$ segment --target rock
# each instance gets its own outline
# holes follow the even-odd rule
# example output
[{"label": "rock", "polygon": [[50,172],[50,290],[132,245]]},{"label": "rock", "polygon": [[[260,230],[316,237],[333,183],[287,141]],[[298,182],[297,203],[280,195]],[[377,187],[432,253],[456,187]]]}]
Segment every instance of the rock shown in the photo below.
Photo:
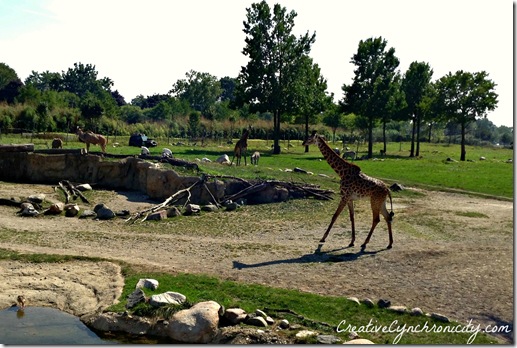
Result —
[{"label": "rock", "polygon": [[201,210],[200,206],[196,204],[187,204],[185,208],[184,216],[185,215],[191,215],[197,213],[199,213]]},{"label": "rock", "polygon": [[367,339],[359,338],[360,339],[355,339],[342,343],[345,344],[376,344],[371,341]]},{"label": "rock", "polygon": [[92,190],[92,188],[90,184],[81,184],[74,187],[80,191],[88,191]]},{"label": "rock", "polygon": [[389,300],[381,299],[379,299],[377,303],[378,307],[381,308],[385,308],[390,307],[391,303]]},{"label": "rock", "polygon": [[76,204],[68,204],[64,206],[65,216],[68,217],[73,217],[77,216],[80,210],[79,206]]},{"label": "rock", "polygon": [[453,159],[449,157],[445,160],[448,162],[456,162],[458,161]]},{"label": "rock", "polygon": [[22,203],[20,206],[21,210],[17,213],[20,214],[22,216],[27,216],[31,217],[39,215],[39,213],[34,207],[31,203],[29,203],[25,202],[27,203]]},{"label": "rock", "polygon": [[294,172],[307,174],[308,173],[307,171],[297,167],[296,166],[293,170]]},{"label": "rock", "polygon": [[404,188],[401,184],[395,183],[391,185],[390,188],[391,191],[396,192],[404,190]]},{"label": "rock", "polygon": [[225,155],[222,155],[218,158],[216,160],[217,163],[224,164],[228,164],[228,166],[231,162],[228,155],[224,154]]},{"label": "rock", "polygon": [[275,322],[273,318],[269,316],[265,316],[267,317],[265,319],[267,324],[269,325],[273,325]]},{"label": "rock", "polygon": [[195,343],[202,344],[211,342],[218,332],[219,314],[218,314],[220,306],[217,302],[211,301],[197,303],[189,309],[182,310],[174,314],[167,328],[168,336],[174,340],[186,343]]},{"label": "rock", "polygon": [[227,320],[233,325],[237,325],[241,323],[242,322],[244,322],[247,317],[247,314],[243,309],[239,308],[230,308],[225,311],[225,312],[223,316]]},{"label": "rock", "polygon": [[444,315],[437,313],[431,313],[430,316],[432,318],[442,322],[446,323],[450,322],[449,318]]},{"label": "rock", "polygon": [[166,210],[167,213],[167,217],[175,217],[180,216],[182,215],[179,209],[178,208],[174,206]]},{"label": "rock", "polygon": [[98,315],[87,315],[80,318],[87,326],[96,330],[106,332],[110,331],[115,332],[122,332],[134,335],[145,335],[151,330],[154,325],[152,319],[137,316],[133,317],[126,314],[109,312]]},{"label": "rock", "polygon": [[123,210],[122,210],[115,212],[115,215],[119,217],[125,217],[130,215],[130,211],[125,209]]},{"label": "rock", "polygon": [[44,201],[46,197],[45,194],[36,194],[28,197],[28,200],[33,203],[40,204]]},{"label": "rock", "polygon": [[316,338],[317,342],[320,344],[333,344],[340,343],[341,341],[341,339],[333,335],[318,335]]},{"label": "rock", "polygon": [[374,304],[372,300],[368,298],[366,298],[362,300],[361,303],[365,304],[367,307],[372,308],[374,307]]},{"label": "rock", "polygon": [[209,205],[205,205],[201,207],[201,210],[204,211],[210,212],[214,212],[218,210],[218,207],[216,205],[212,204],[207,204]]},{"label": "rock", "polygon": [[101,220],[107,220],[112,219],[116,216],[114,212],[110,209],[104,206],[104,207],[99,208],[96,212],[94,208],[94,210],[96,213],[98,219]]},{"label": "rock", "polygon": [[155,290],[158,288],[159,284],[159,283],[157,280],[153,279],[139,279],[139,280],[136,285],[136,289],[143,288],[152,289],[150,290]]},{"label": "rock", "polygon": [[347,298],[347,299],[358,304],[360,304],[360,302],[358,298],[356,297],[351,297]]},{"label": "rock", "polygon": [[201,159],[201,162],[205,162],[208,163],[213,162],[211,160],[205,157]]},{"label": "rock", "polygon": [[169,291],[171,292],[167,292],[160,294],[152,295],[149,300],[149,304],[154,307],[158,307],[171,304],[174,305],[179,305],[183,304],[186,300],[186,296],[180,293]]},{"label": "rock", "polygon": [[225,205],[227,211],[232,211],[236,210],[239,206],[236,202],[230,202]]},{"label": "rock", "polygon": [[421,308],[416,307],[412,309],[411,308],[410,314],[414,316],[420,316],[424,315],[424,313]]},{"label": "rock", "polygon": [[282,319],[279,323],[279,327],[282,329],[288,329],[290,326],[290,324],[288,320],[286,319]]},{"label": "rock", "polygon": [[150,214],[146,217],[146,221],[158,221],[167,219],[167,212],[166,210],[162,210],[160,211],[154,212]]},{"label": "rock", "polygon": [[404,314],[402,313],[407,313],[407,311],[408,311],[406,306],[391,306],[387,308],[387,309],[394,312]]},{"label": "rock", "polygon": [[43,213],[46,214],[53,215],[57,215],[61,214],[64,210],[65,204],[61,202],[57,202],[50,205],[50,207]]},{"label": "rock", "polygon": [[78,217],[81,218],[95,218],[97,215],[94,211],[90,210],[84,210],[80,216]]},{"label": "rock", "polygon": [[96,214],[100,209],[104,208],[108,208],[107,207],[105,204],[101,203],[97,204],[94,208],[93,210]]},{"label": "rock", "polygon": [[485,160],[487,159],[483,156],[482,156],[478,159],[481,160]]},{"label": "rock", "polygon": [[246,324],[249,325],[260,327],[268,327],[268,325],[265,318],[264,318],[260,316],[252,316],[248,315],[245,321]]},{"label": "rock", "polygon": [[126,307],[128,309],[132,308],[137,305],[137,304],[142,303],[147,301],[145,294],[142,289],[138,288],[129,295],[127,300]]},{"label": "rock", "polygon": [[298,332],[297,332],[295,336],[296,338],[301,339],[311,336],[316,336],[317,334],[318,333],[313,331],[307,330],[302,330]]},{"label": "rock", "polygon": [[265,312],[259,309],[256,309],[255,312],[256,315],[259,316],[264,317],[262,318],[266,319],[267,315]]}]

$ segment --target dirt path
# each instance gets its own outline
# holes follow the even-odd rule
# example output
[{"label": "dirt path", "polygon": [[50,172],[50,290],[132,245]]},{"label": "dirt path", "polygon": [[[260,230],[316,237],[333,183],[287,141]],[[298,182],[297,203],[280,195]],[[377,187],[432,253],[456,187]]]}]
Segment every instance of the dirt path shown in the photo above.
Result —
[{"label": "dirt path", "polygon": [[[513,325],[513,203],[449,193],[421,191],[425,195],[401,200],[395,203],[396,218],[393,250],[386,250],[387,239],[385,226],[379,227],[365,252],[360,252],[359,246],[366,235],[361,230],[354,248],[343,248],[349,243],[349,234],[344,234],[347,218],[342,217],[345,227],[337,226],[319,253],[314,252],[328,221],[311,230],[296,230],[288,223],[271,226],[264,220],[257,231],[229,237],[234,226],[217,226],[222,233],[209,236],[181,233],[171,223],[149,224],[147,228],[167,229],[155,233],[144,228],[129,229],[122,220],[102,221],[60,217],[24,218],[16,216],[17,208],[0,206],[0,247],[21,252],[92,256],[124,261],[141,268],[156,271],[202,273],[242,282],[249,282],[328,295],[391,300],[392,304],[419,307],[428,312],[438,312],[464,323],[471,320],[482,325]],[[0,265],[0,272],[6,277],[0,284],[0,308],[11,305],[19,292],[26,292],[34,304],[49,304],[75,314],[87,312],[93,307],[107,306],[116,298],[122,284],[118,268],[110,263],[70,263],[54,265],[30,265],[4,260]],[[126,193],[121,195],[107,195],[105,204],[134,212],[151,206],[135,194]],[[54,194],[51,187],[39,185],[0,185],[0,197],[21,196],[44,192],[51,199]],[[60,296],[53,299],[51,289],[64,288]],[[358,223],[367,226],[369,216]],[[102,283],[110,285],[105,288],[98,288]],[[83,295],[72,296],[66,292]]]}]

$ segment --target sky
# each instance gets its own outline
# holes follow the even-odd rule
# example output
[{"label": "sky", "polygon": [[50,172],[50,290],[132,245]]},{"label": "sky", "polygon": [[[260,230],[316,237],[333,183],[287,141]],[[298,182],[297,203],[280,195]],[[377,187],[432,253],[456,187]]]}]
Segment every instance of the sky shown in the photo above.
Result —
[{"label": "sky", "polygon": [[[249,58],[241,53],[245,45],[245,35],[242,30],[247,8],[259,0],[146,0],[0,0],[0,61],[15,70],[22,82],[33,72],[62,72],[74,67],[74,63],[91,64],[95,66],[99,78],[108,77],[114,82],[113,90],[118,90],[128,103],[138,95],[148,96],[168,93],[176,81],[185,78],[188,71],[206,72],[217,77],[236,77]],[[499,105],[486,116],[497,126],[513,126],[513,92],[514,66],[513,62],[514,2],[509,0],[490,1],[486,0],[320,0],[316,1],[286,0],[267,1],[271,7],[278,3],[296,14],[294,32],[297,36],[315,32],[316,36],[310,55],[320,67],[322,75],[327,81],[329,93],[334,93],[336,102],[343,98],[342,85],[352,83],[354,67],[350,62],[361,40],[378,37],[384,38],[400,60],[399,71],[404,74],[412,62],[427,62],[433,70],[433,81],[459,70],[474,73],[486,70],[489,79],[495,82]]]}]

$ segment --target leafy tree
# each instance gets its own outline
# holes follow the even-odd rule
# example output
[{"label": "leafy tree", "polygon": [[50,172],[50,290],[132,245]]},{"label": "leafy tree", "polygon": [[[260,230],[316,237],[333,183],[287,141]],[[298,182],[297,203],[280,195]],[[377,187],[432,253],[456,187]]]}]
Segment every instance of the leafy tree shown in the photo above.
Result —
[{"label": "leafy tree", "polygon": [[193,109],[201,112],[206,115],[211,115],[210,107],[212,107],[222,94],[222,89],[219,80],[214,76],[207,73],[202,73],[192,70],[186,73],[186,79],[182,79],[177,81],[169,92],[181,99],[187,100]]},{"label": "leafy tree", "polygon": [[102,103],[96,96],[89,92],[81,99],[80,108],[81,114],[92,127],[95,121],[100,119],[104,111]]},{"label": "leafy tree", "polygon": [[63,82],[61,74],[56,72],[51,72],[47,71],[40,73],[33,71],[31,73],[25,80],[25,85],[33,86],[40,91],[54,90],[57,91],[63,90]]},{"label": "leafy tree", "polygon": [[[416,62],[412,62],[404,76],[402,82],[402,89],[405,94],[407,105],[405,112],[407,119],[412,120],[412,132],[410,157],[419,156],[420,133],[420,129],[424,111],[428,100],[425,99],[426,95],[429,95],[433,71],[427,63],[414,61]],[[415,151],[415,136],[416,138],[416,154]]]},{"label": "leafy tree", "polygon": [[324,124],[332,129],[333,135],[333,142],[335,142],[336,138],[335,139],[337,129],[343,126],[344,122],[344,115],[341,111],[338,105],[333,104],[330,108],[327,109],[323,116],[323,120],[322,120]]},{"label": "leafy tree", "polygon": [[19,78],[17,74],[14,69],[13,69],[6,64],[4,63],[0,63],[0,90],[7,86],[11,81],[18,80]]},{"label": "leafy tree", "polygon": [[220,86],[222,90],[222,92],[220,96],[220,100],[224,102],[224,101],[228,101],[232,104],[235,100],[235,90],[238,82],[236,78],[231,78],[227,76],[220,79]]},{"label": "leafy tree", "polygon": [[498,95],[494,91],[495,83],[488,78],[488,74],[484,71],[473,73],[465,72],[461,70],[453,74],[449,73],[441,78],[437,81],[438,100],[439,110],[445,119],[460,126],[461,138],[461,148],[460,161],[466,161],[465,137],[468,126],[478,118],[483,118],[487,116],[487,111],[491,111],[495,109],[498,103],[497,99]]},{"label": "leafy tree", "polygon": [[198,136],[201,126],[201,117],[199,112],[195,111],[194,111],[190,113],[189,118],[189,129],[191,137],[194,138]]},{"label": "leafy tree", "polygon": [[21,88],[23,84],[14,70],[4,63],[0,63],[0,101],[5,101],[10,104],[14,103],[15,99],[19,94]]},{"label": "leafy tree", "polygon": [[394,90],[391,85],[396,75],[396,69],[399,65],[399,60],[395,55],[395,48],[386,49],[388,42],[381,37],[360,41],[357,53],[353,55],[351,62],[356,66],[354,79],[351,85],[344,84],[342,88],[344,93],[344,97],[341,102],[344,113],[353,113],[365,119],[366,125],[368,132],[368,157],[372,158],[373,148],[373,129],[377,120],[381,119],[385,113],[389,112],[390,100],[393,96]]},{"label": "leafy tree", "polygon": [[111,92],[111,95],[115,101],[117,105],[118,106],[122,106],[127,104],[124,98],[118,91],[119,90],[114,90],[116,91]]},{"label": "leafy tree", "polygon": [[249,57],[247,65],[241,69],[238,79],[238,105],[249,104],[251,112],[273,112],[274,143],[273,154],[280,154],[280,126],[283,114],[295,114],[297,110],[293,102],[297,99],[292,96],[298,89],[293,87],[299,80],[298,74],[304,70],[298,68],[305,56],[309,54],[311,46],[315,39],[315,33],[310,36],[308,32],[297,39],[292,33],[294,25],[294,19],[297,15],[295,11],[287,12],[287,8],[275,3],[272,12],[267,2],[264,0],[259,3],[254,3],[248,8],[243,30],[246,35],[245,41],[246,45],[243,50],[243,54]]},{"label": "leafy tree", "polygon": [[135,105],[125,105],[120,107],[120,116],[122,120],[129,124],[134,124],[143,122],[144,118],[144,113],[140,107]]}]

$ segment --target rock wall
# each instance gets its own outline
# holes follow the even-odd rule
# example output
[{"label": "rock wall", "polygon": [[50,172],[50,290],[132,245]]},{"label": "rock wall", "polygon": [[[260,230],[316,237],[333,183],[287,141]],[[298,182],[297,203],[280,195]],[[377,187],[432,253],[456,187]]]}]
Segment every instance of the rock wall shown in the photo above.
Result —
[{"label": "rock wall", "polygon": [[[129,157],[119,160],[106,159],[96,155],[84,155],[76,153],[52,154],[41,154],[30,152],[5,152],[0,154],[0,181],[56,185],[59,181],[66,180],[77,183],[88,183],[95,187],[108,188],[118,190],[134,190],[143,192],[153,199],[164,200],[179,190],[188,187],[199,180],[199,176],[181,176],[175,171],[171,169],[165,169],[160,165],[134,157]],[[210,195],[202,185],[198,185],[191,190],[192,195],[191,202],[198,204],[207,204],[213,201]],[[225,194],[225,184],[221,181],[206,182],[209,189],[216,199],[221,200]]]}]

